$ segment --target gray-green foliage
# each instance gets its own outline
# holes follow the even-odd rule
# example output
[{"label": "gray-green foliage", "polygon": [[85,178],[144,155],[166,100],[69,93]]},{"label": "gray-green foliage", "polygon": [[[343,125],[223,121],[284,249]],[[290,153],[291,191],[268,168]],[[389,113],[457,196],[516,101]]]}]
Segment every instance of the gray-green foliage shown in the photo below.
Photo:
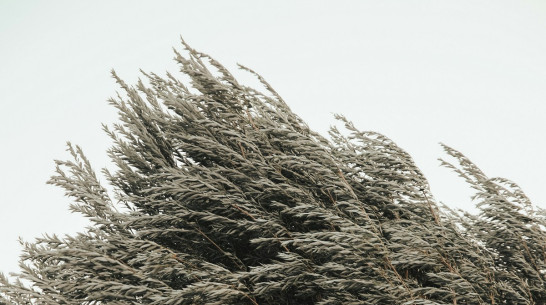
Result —
[{"label": "gray-green foliage", "polygon": [[348,132],[343,133],[333,128],[328,139],[311,130],[261,77],[248,68],[240,67],[256,76],[268,91],[263,93],[238,83],[226,69],[210,57],[184,45],[188,55],[176,54],[182,73],[190,79],[190,84],[184,84],[171,75],[166,78],[144,73],[149,84],[127,85],[113,73],[114,77],[126,94],[110,101],[119,111],[120,124],[104,128],[114,143],[108,154],[117,166],[115,174],[104,170],[104,174],[116,194],[113,200],[99,180],[79,147],[68,144],[73,161],[57,161],[57,171],[48,183],[62,187],[74,201],[70,208],[88,217],[94,223],[86,232],[63,238],[47,235],[25,245],[19,278],[26,280],[30,286],[0,277],[0,304],[368,304],[546,304],[545,214],[537,211],[516,184],[500,178],[489,179],[462,154],[446,146],[445,151],[458,162],[454,165],[444,161],[475,188],[480,214],[475,216],[439,208],[430,192],[427,181],[408,154],[383,135],[358,130],[342,116],[337,117]]}]

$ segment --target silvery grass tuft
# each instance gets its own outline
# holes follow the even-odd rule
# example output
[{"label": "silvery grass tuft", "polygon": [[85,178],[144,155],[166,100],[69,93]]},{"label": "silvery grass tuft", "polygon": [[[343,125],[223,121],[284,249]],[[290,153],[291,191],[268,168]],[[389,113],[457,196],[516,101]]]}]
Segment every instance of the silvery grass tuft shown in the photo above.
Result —
[{"label": "silvery grass tuft", "polygon": [[517,185],[503,178],[489,178],[461,153],[447,146],[443,146],[451,162],[441,161],[461,176],[476,190],[475,198],[480,214],[471,215],[438,206],[425,178],[406,152],[382,134],[361,131],[342,116],[336,116],[345,130],[331,129],[328,139],[309,129],[265,80],[247,67],[240,67],[256,76],[266,89],[264,93],[241,84],[217,61],[182,42],[185,54],[174,51],[186,84],[169,74],[165,78],[142,72],[147,81],[130,86],[111,73],[126,94],[109,101],[119,112],[119,123],[104,129],[114,142],[108,153],[118,169],[114,172],[102,170],[113,192],[107,192],[79,147],[68,144],[71,161],[56,161],[57,169],[48,183],[62,187],[73,200],[71,209],[89,218],[93,225],[82,233],[62,238],[46,235],[26,244],[21,259],[21,272],[13,282],[2,276],[0,280],[0,304],[155,304],[160,305],[199,304],[546,304],[546,219],[544,211],[535,208]]}]

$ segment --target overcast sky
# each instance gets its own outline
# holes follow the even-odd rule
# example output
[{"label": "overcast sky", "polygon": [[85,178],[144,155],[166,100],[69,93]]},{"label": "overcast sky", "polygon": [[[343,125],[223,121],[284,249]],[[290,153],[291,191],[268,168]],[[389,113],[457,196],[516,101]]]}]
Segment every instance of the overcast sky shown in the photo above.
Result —
[{"label": "overcast sky", "polygon": [[293,1],[18,1],[0,0],[0,272],[16,272],[20,247],[17,241],[18,235],[29,241],[45,233],[72,233],[81,230],[87,223],[81,216],[68,213],[69,199],[58,189],[44,183],[54,171],[53,160],[69,158],[64,148],[66,140],[81,145],[97,170],[108,164],[105,150],[112,144],[101,130],[101,123],[114,123],[117,114],[105,101],[118,89],[109,73],[112,68],[129,83],[137,81],[139,68],[161,74],[179,71],[173,59],[172,47],[179,48],[180,34],[193,47],[211,55],[246,80],[246,73],[236,71],[236,62],[251,67],[266,78],[294,110],[314,129],[324,134],[334,122],[333,113],[345,114],[359,129],[378,131],[388,136],[412,155],[429,180],[436,199],[456,208],[471,209],[470,192],[463,182],[447,169],[439,167],[438,157],[444,156],[438,143],[443,142],[463,152],[490,176],[502,176],[516,181],[537,205],[546,208],[546,137],[546,1],[536,1]]}]

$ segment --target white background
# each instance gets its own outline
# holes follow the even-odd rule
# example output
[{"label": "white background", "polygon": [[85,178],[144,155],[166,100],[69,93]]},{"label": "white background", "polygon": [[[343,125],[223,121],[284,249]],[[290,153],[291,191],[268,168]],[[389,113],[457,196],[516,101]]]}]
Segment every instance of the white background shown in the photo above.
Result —
[{"label": "white background", "polygon": [[316,130],[323,133],[334,123],[333,113],[343,113],[361,129],[384,133],[409,152],[429,179],[437,199],[453,207],[472,209],[471,193],[461,180],[448,170],[440,167],[437,158],[444,156],[437,142],[443,142],[463,152],[490,176],[502,176],[518,182],[538,206],[546,207],[545,176],[546,121],[546,2],[540,1],[290,1],[0,1],[0,272],[16,272],[20,236],[29,241],[44,233],[74,233],[88,224],[81,216],[68,213],[68,201],[61,190],[44,183],[54,171],[53,159],[66,159],[65,140],[81,145],[97,170],[109,164],[105,152],[111,143],[101,130],[100,123],[114,123],[117,114],[105,101],[118,89],[109,74],[112,67],[130,84],[139,78],[138,69],[164,74],[166,70],[176,73],[178,69],[173,60],[172,47],[180,48],[179,34],[195,48],[213,56],[239,76],[246,77],[244,72],[235,71],[237,62],[253,68],[266,78],[294,110]]}]

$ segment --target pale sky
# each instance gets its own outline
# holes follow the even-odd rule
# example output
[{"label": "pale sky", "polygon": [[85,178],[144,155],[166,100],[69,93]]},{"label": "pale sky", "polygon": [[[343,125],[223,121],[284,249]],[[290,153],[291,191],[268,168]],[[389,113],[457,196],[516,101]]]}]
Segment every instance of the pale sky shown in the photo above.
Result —
[{"label": "pale sky", "polygon": [[409,152],[428,178],[436,199],[456,208],[472,209],[471,192],[455,174],[439,166],[438,157],[444,156],[438,143],[443,142],[463,152],[489,176],[501,176],[516,181],[537,205],[546,208],[546,137],[546,1],[408,1],[225,1],[30,1],[0,0],[0,272],[16,272],[20,247],[17,241],[19,236],[28,241],[45,233],[73,233],[83,229],[87,222],[81,216],[68,211],[69,200],[61,190],[44,183],[54,171],[53,159],[66,159],[65,141],[81,145],[97,171],[108,164],[105,150],[112,144],[101,130],[101,123],[113,123],[116,118],[115,111],[105,101],[118,90],[109,72],[113,67],[128,84],[137,81],[139,68],[163,75],[166,70],[176,74],[178,68],[173,60],[172,47],[179,48],[180,34],[193,47],[214,57],[244,80],[248,75],[236,70],[236,63],[244,64],[262,74],[310,127],[324,134],[334,122],[333,113],[345,114],[359,129],[382,132]]}]

